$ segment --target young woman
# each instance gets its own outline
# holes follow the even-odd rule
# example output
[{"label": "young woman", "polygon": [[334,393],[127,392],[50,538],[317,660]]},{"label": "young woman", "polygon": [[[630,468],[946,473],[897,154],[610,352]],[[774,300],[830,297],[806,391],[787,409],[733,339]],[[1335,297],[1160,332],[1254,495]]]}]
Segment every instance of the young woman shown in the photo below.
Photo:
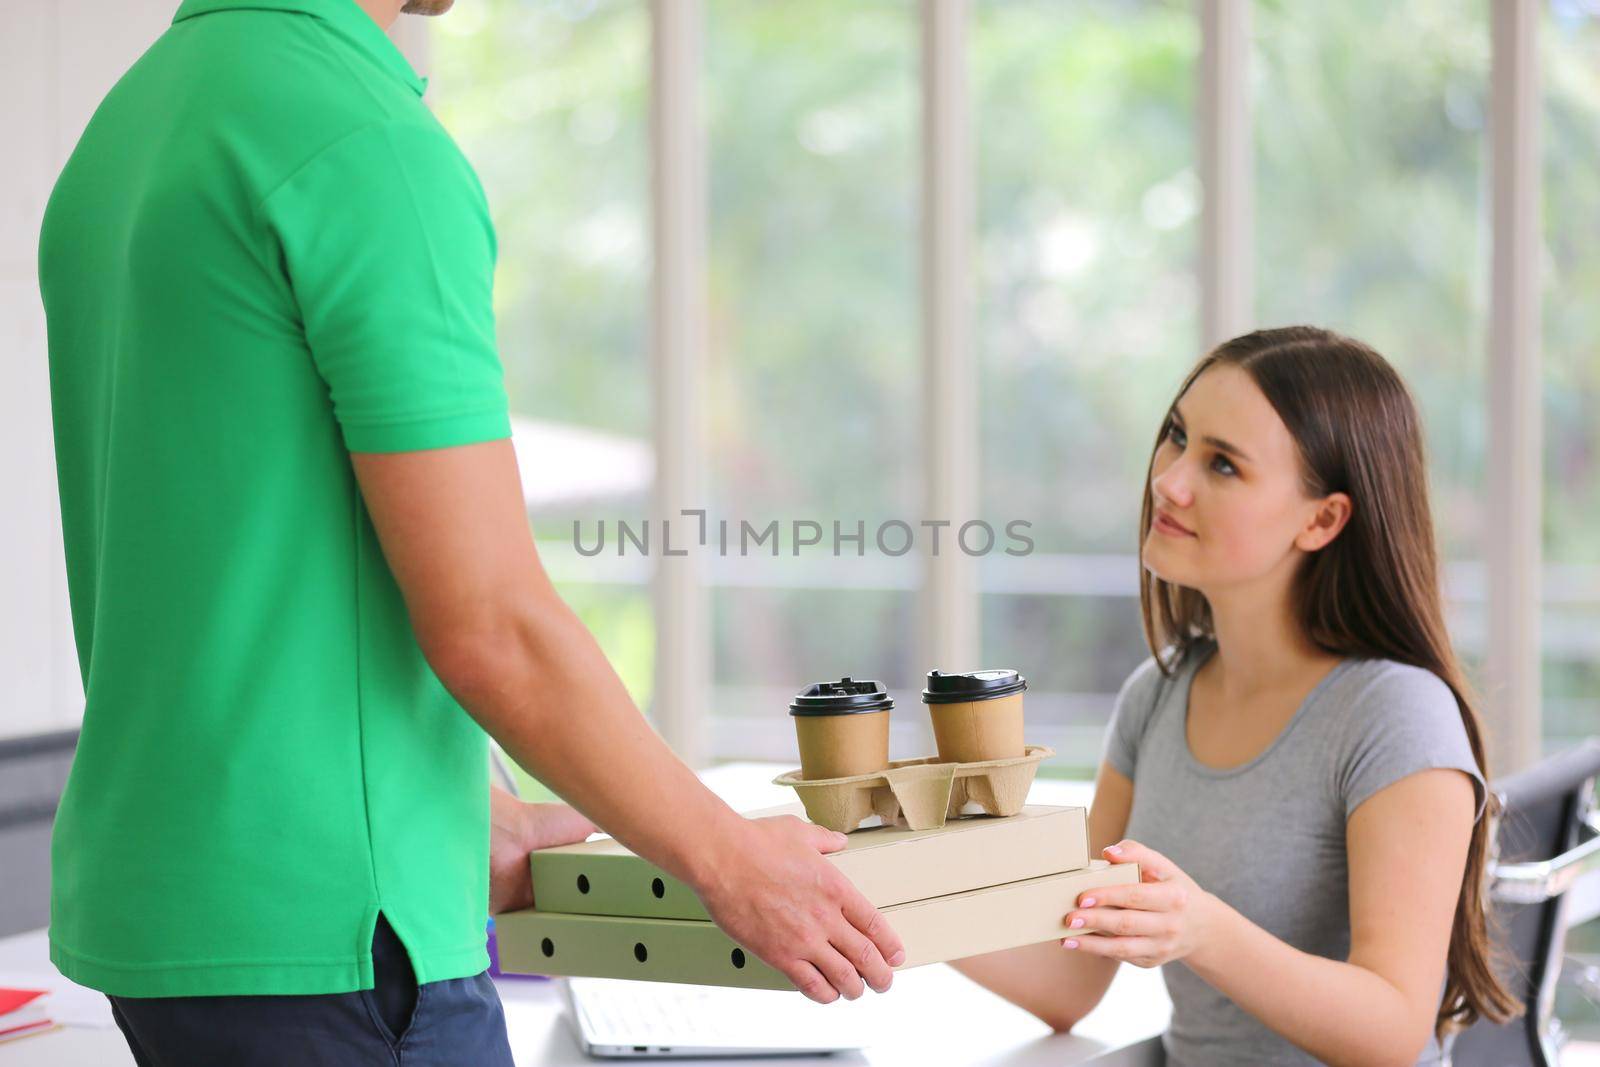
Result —
[{"label": "young woman", "polygon": [[1413,1065],[1438,1059],[1442,1035],[1481,1016],[1503,1020],[1517,1008],[1490,968],[1481,893],[1487,838],[1482,734],[1443,620],[1419,418],[1407,388],[1382,356],[1361,343],[1321,329],[1295,327],[1254,332],[1218,346],[1192,370],[1163,421],[1147,476],[1141,518],[1141,603],[1147,642],[1155,655],[1129,677],[1117,698],[1089,821],[1091,841],[1111,863],[1139,863],[1141,883],[1087,892],[1066,917],[1071,934],[1061,942],[976,957],[958,965],[968,976],[1065,1031],[1099,1001],[1119,962],[1162,967],[1174,1010],[1164,1041],[1169,1063],[1185,1065],[1296,1064]]}]

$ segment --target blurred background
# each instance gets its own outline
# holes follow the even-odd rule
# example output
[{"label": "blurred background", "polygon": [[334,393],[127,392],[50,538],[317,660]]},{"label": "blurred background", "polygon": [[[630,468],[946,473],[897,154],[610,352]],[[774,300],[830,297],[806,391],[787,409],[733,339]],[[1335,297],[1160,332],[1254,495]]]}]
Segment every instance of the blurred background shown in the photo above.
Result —
[{"label": "blurred background", "polygon": [[[1139,491],[1161,417],[1186,369],[1211,343],[1255,327],[1310,322],[1362,337],[1401,369],[1423,409],[1452,635],[1483,698],[1496,772],[1518,770],[1600,728],[1600,0],[601,0],[460,0],[444,18],[402,18],[392,36],[430,83],[425,99],[479,171],[498,227],[497,317],[529,512],[546,564],[652,721],[690,763],[794,759],[786,702],[804,684],[846,675],[883,679],[900,702],[894,755],[930,752],[917,695],[929,668],[1017,667],[1028,677],[1029,740],[1056,748],[1049,775],[1091,775],[1117,687],[1145,656],[1136,595]],[[77,726],[83,704],[66,605],[35,262],[39,218],[53,182],[99,99],[169,22],[176,0],[50,0],[8,6],[0,62],[10,73],[0,182],[0,322],[7,349],[0,411],[0,739]],[[676,516],[686,507],[731,524],[784,527],[780,556],[699,550],[673,560],[617,548],[615,522]],[[1030,555],[943,553],[889,553],[871,535],[884,521],[1029,522]],[[787,530],[802,519],[821,524],[825,543],[795,556]],[[833,554],[832,522],[868,535]],[[1573,935],[1574,952],[1600,952],[1593,923]],[[604,519],[612,538],[597,556],[576,550],[593,542]]]},{"label": "blurred background", "polygon": [[[1033,554],[979,558],[968,603],[981,664],[1017,666],[1030,677],[1029,722],[1067,770],[1090,769],[1116,688],[1144,655],[1135,590],[1138,495],[1159,420],[1185,369],[1201,352],[1200,4],[1146,0],[978,0],[962,27],[970,125],[972,225],[969,258],[979,517],[1032,521]],[[705,143],[703,498],[712,518],[880,520],[923,515],[921,281],[922,8],[908,0],[705,1],[697,83]],[[1454,637],[1471,668],[1482,667],[1487,635],[1486,476],[1490,447],[1490,7],[1480,1],[1255,3],[1248,12],[1249,163],[1254,222],[1239,253],[1255,263],[1245,328],[1306,321],[1353,333],[1383,351],[1408,379],[1424,411]],[[500,231],[499,324],[513,405],[533,435],[570,434],[572,453],[605,473],[529,504],[547,561],[643,706],[652,706],[656,635],[649,559],[575,556],[572,523],[651,514],[652,10],[643,0],[463,0],[410,47],[431,70],[430,103],[479,169]],[[1562,747],[1600,722],[1600,239],[1600,7],[1566,0],[1539,11],[1542,354],[1541,748]],[[767,728],[801,684],[844,674],[877,677],[910,696],[932,665],[920,656],[918,559],[878,553],[869,533],[866,555],[708,559],[710,666],[708,758],[789,757],[787,731]]]}]

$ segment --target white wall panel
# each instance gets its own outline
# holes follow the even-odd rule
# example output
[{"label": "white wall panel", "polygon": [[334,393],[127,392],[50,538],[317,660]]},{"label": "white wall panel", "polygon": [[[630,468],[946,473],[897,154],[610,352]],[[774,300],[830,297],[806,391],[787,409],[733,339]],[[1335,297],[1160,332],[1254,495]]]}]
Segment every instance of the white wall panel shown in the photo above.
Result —
[{"label": "white wall panel", "polygon": [[26,281],[35,277],[38,223],[57,168],[55,159],[57,94],[56,10],[51,4],[20,4],[6,15],[5,33],[0,33],[0,68],[8,73],[8,101],[0,115],[0,134],[7,163],[0,175],[0,280]]},{"label": "white wall panel", "polygon": [[167,28],[178,6],[178,1],[140,0],[125,3],[118,0],[55,0],[59,21],[58,52],[57,165],[64,163],[101,100],[122,75]]},{"label": "white wall panel", "polygon": [[49,441],[48,409],[40,404],[47,395],[42,311],[33,279],[0,279],[0,337],[5,338],[5,370],[1,404],[8,409],[0,420],[0,499],[4,517],[0,522],[0,646],[0,737],[51,729],[55,721],[52,672],[53,600],[51,557],[60,551],[49,512],[56,502],[53,490],[54,467]]},{"label": "white wall panel", "polygon": [[0,237],[0,737],[72,726],[81,717],[82,697],[67,600],[50,423],[46,340],[36,272],[38,231],[45,203],[61,167],[104,94],[169,25],[178,0],[57,0],[14,6],[0,35],[0,67],[8,74],[8,102],[0,116]]}]

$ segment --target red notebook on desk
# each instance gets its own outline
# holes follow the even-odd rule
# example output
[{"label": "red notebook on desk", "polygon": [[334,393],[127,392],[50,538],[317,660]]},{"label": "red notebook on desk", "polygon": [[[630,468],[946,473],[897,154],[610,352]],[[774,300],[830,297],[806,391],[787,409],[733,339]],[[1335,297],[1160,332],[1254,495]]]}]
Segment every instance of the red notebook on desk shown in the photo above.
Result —
[{"label": "red notebook on desk", "polygon": [[42,999],[47,992],[43,990],[0,988],[0,1043],[49,1029],[55,1026]]}]

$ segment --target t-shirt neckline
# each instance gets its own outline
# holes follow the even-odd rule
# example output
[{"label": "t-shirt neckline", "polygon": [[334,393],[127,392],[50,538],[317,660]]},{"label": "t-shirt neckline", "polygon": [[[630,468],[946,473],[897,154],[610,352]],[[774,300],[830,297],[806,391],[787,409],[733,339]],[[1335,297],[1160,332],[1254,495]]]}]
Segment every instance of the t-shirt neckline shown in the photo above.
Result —
[{"label": "t-shirt neckline", "polygon": [[1199,670],[1216,652],[1216,642],[1212,640],[1207,642],[1209,649],[1205,655],[1196,659],[1182,682],[1181,713],[1179,718],[1180,742],[1186,764],[1194,773],[1213,778],[1229,778],[1248,772],[1272,755],[1285,741],[1335,677],[1341,674],[1355,661],[1353,657],[1345,656],[1327,672],[1307,694],[1288,721],[1262,751],[1244,763],[1224,768],[1211,767],[1196,759],[1188,741],[1187,724],[1192,683]]}]

